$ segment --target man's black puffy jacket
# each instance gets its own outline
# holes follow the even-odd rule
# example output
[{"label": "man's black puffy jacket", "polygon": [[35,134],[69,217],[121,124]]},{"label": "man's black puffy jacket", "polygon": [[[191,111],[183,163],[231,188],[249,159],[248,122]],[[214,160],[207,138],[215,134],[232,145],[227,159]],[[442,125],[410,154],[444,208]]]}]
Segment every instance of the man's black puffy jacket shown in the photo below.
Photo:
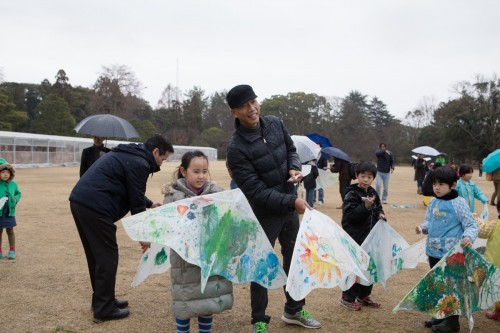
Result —
[{"label": "man's black puffy jacket", "polygon": [[241,126],[238,119],[235,120],[235,131],[228,146],[227,155],[227,164],[232,173],[233,179],[248,199],[256,216],[259,217],[279,215],[293,211],[296,197],[293,184],[288,182],[290,169],[301,170],[301,163],[290,135],[280,119],[273,116],[261,116],[258,129],[249,129]]}]

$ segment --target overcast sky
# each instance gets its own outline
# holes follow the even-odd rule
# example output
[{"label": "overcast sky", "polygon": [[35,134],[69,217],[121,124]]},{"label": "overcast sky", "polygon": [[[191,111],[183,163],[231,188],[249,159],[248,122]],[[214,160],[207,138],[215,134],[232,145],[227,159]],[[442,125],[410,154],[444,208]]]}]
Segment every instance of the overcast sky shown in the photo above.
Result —
[{"label": "overcast sky", "polygon": [[327,96],[345,97],[353,89],[371,97],[376,96],[386,103],[390,113],[401,119],[425,98],[434,98],[438,103],[457,97],[452,88],[458,81],[475,81],[476,75],[481,74],[489,78],[500,72],[500,1],[496,0],[357,0],[336,1],[332,0],[136,0],[0,0],[0,65],[5,81],[39,83],[46,78],[53,83],[58,69],[64,69],[72,85],[90,87],[94,84],[103,66],[125,65],[132,69],[145,88],[141,94],[154,108],[167,84],[178,85],[184,92],[196,86],[203,88],[207,95],[243,83],[252,85],[260,100],[274,95],[300,91]]}]

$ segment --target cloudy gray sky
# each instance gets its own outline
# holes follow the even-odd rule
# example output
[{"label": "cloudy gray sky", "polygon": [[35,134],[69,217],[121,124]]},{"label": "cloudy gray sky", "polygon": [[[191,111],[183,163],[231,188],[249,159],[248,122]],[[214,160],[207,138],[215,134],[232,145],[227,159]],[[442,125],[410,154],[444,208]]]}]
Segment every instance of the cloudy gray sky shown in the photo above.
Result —
[{"label": "cloudy gray sky", "polygon": [[0,0],[0,65],[6,81],[38,83],[46,78],[53,82],[58,69],[64,69],[73,85],[91,87],[104,66],[125,65],[131,68],[145,87],[141,95],[155,107],[166,84],[179,85],[184,92],[198,85],[208,94],[242,83],[251,84],[261,100],[272,95],[300,91],[328,96],[342,97],[355,89],[370,97],[376,96],[387,104],[389,112],[401,119],[426,97],[441,102],[456,97],[452,87],[459,81],[474,81],[478,73],[490,78],[500,72],[500,0],[345,0],[242,0],[84,0]]}]

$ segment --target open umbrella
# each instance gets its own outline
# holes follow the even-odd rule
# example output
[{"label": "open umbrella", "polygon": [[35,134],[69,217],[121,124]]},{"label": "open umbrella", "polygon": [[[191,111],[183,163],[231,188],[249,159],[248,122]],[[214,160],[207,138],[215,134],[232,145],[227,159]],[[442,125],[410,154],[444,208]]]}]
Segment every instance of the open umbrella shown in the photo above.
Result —
[{"label": "open umbrella", "polygon": [[77,124],[74,129],[77,133],[81,133],[106,138],[112,137],[113,138],[123,138],[127,139],[139,137],[140,136],[134,127],[125,119],[109,114],[99,114],[87,117]]},{"label": "open umbrella", "polygon": [[327,148],[322,148],[321,151],[329,155],[331,155],[337,158],[350,162],[350,160],[349,155],[338,148],[332,147],[325,147]]},{"label": "open umbrella", "polygon": [[301,163],[304,163],[313,160],[318,160],[321,153],[321,149],[318,144],[313,141],[306,136],[292,135],[291,137],[297,150]]},{"label": "open umbrella", "polygon": [[482,171],[485,172],[491,173],[495,171],[496,169],[500,168],[500,149],[498,149],[488,155],[484,160],[483,158],[482,167]]},{"label": "open umbrella", "polygon": [[[424,157],[423,159],[426,161],[430,161],[432,159],[429,157]],[[418,160],[418,157],[414,155],[411,156],[411,157],[416,160],[417,158]]]},{"label": "open umbrella", "polygon": [[313,141],[318,144],[321,144],[322,147],[331,147],[333,146],[328,138],[317,133],[310,133],[312,134],[307,134],[306,136]]},{"label": "open umbrella", "polygon": [[431,156],[437,156],[441,154],[440,152],[432,147],[428,146],[422,146],[415,148],[411,151],[417,154],[421,154]]}]

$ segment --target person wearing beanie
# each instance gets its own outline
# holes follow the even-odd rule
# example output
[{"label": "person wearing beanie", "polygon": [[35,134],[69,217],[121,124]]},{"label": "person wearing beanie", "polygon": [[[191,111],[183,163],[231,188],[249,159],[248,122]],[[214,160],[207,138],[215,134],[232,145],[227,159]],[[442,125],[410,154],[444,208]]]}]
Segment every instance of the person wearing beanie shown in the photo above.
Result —
[{"label": "person wearing beanie", "polygon": [[15,240],[14,227],[17,225],[15,215],[17,205],[21,198],[21,193],[16,182],[13,180],[15,176],[15,170],[13,166],[7,163],[0,164],[0,259],[4,258],[2,250],[2,240],[3,230],[6,229],[9,243],[9,249],[7,258],[12,260],[16,258]]},{"label": "person wearing beanie", "polygon": [[[280,242],[284,271],[288,274],[291,262],[293,251],[299,228],[299,219],[298,214],[304,213],[305,209],[310,208],[306,201],[297,197],[294,184],[302,181],[301,163],[295,147],[286,127],[279,118],[272,116],[260,116],[260,106],[257,100],[257,96],[250,85],[237,85],[227,93],[226,99],[231,113],[235,119],[235,131],[229,143],[227,150],[227,165],[235,182],[247,198],[266,235],[273,246],[278,238]],[[271,318],[265,314],[268,303],[268,292],[266,288],[256,283],[250,283],[253,333],[265,333]],[[295,300],[285,291],[286,300],[284,312],[281,318],[287,324],[299,325],[308,328],[320,328],[320,323],[314,319],[304,307],[306,300]]]}]

